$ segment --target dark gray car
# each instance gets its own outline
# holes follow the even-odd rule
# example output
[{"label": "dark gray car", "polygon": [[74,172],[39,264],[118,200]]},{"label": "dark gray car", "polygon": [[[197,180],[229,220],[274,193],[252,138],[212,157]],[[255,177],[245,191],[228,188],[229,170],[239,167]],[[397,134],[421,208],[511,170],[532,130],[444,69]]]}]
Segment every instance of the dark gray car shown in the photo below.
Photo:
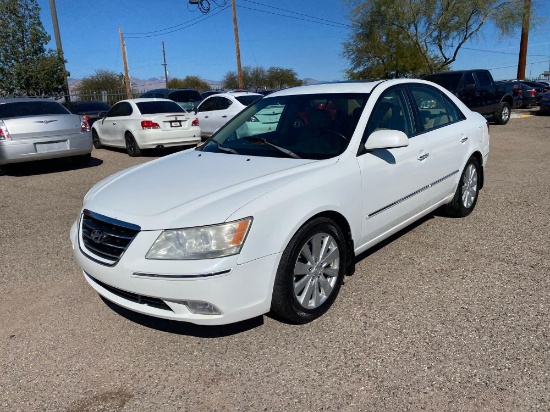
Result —
[{"label": "dark gray car", "polygon": [[197,91],[193,89],[164,89],[154,89],[147,92],[141,95],[140,98],[163,98],[172,100],[179,104],[183,108],[187,111],[190,112],[196,109],[201,101],[203,100],[203,96]]},{"label": "dark gray car", "polygon": [[59,103],[50,99],[22,98],[12,98],[8,99],[0,99],[0,174],[2,174],[2,167],[9,164],[37,160],[67,157],[71,157],[79,166],[88,163],[91,157],[92,141],[90,129],[87,122],[82,116],[71,113]]}]

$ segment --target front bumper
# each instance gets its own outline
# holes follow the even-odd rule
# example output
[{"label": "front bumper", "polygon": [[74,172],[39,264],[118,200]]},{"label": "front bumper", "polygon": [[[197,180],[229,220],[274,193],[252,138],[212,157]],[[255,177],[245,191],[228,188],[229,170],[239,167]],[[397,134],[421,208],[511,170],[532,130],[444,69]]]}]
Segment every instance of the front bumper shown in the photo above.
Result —
[{"label": "front bumper", "polygon": [[[74,223],[70,234],[74,255],[77,262],[82,269],[86,280],[104,298],[130,310],[155,317],[204,325],[217,325],[237,322],[267,313],[270,309],[273,284],[281,253],[266,256],[243,264],[237,264],[238,255],[224,258],[192,261],[170,261],[148,260],[143,257],[154,240],[159,235],[160,231],[140,232],[115,266],[108,266],[95,262],[85,255],[81,249],[78,230],[78,222]],[[190,300],[210,303],[220,309],[221,315],[204,315],[191,312],[185,302]]]}]

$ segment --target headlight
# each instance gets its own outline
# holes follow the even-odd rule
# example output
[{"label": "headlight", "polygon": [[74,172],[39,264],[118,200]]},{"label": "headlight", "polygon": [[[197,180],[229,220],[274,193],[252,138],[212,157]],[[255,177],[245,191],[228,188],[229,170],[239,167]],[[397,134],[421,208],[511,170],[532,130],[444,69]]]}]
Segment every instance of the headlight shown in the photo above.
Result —
[{"label": "headlight", "polygon": [[163,231],[149,250],[146,255],[146,259],[179,260],[191,260],[216,258],[233,255],[239,253],[243,245],[252,222],[252,217],[240,220],[217,225]]}]

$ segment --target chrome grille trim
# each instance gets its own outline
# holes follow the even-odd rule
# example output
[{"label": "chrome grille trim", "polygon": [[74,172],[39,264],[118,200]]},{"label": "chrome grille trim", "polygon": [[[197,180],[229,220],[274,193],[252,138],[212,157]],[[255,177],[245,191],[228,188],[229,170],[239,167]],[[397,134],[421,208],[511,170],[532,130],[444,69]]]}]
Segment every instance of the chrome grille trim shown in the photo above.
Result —
[{"label": "chrome grille trim", "polygon": [[96,262],[108,266],[112,266],[116,265],[128,247],[141,229],[139,226],[95,213],[88,210],[84,210],[81,217],[79,229],[79,246],[81,250],[87,257]]}]

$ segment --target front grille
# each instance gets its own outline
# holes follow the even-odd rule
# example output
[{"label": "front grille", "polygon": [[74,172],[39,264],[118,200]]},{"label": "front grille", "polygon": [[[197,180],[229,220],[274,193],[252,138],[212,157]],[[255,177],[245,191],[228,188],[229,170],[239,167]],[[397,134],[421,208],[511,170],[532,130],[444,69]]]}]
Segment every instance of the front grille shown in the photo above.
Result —
[{"label": "front grille", "polygon": [[169,306],[165,302],[160,299],[141,295],[135,293],[124,291],[106,284],[94,278],[86,273],[88,278],[105,289],[114,294],[124,299],[140,304],[152,307],[159,309],[173,312]]},{"label": "front grille", "polygon": [[[81,236],[84,246],[83,251],[91,258],[100,263],[112,266],[116,264],[140,230],[139,226],[107,217],[84,209],[81,224]],[[94,256],[101,258],[101,260],[95,259]]]}]

